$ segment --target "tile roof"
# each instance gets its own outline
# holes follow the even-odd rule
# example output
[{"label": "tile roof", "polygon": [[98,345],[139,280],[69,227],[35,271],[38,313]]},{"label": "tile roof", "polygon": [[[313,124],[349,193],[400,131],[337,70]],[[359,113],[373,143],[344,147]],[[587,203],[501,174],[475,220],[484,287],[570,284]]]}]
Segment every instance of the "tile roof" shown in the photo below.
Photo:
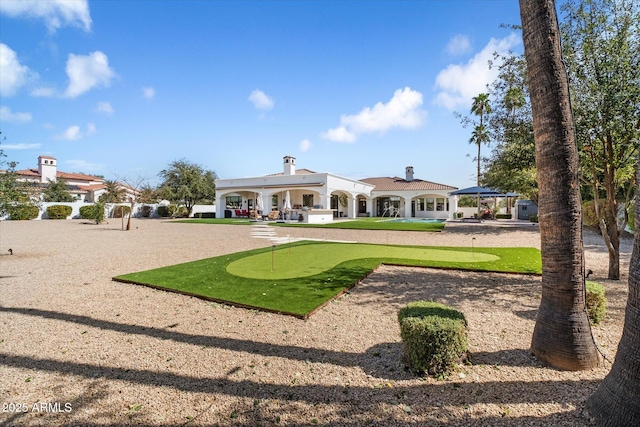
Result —
[{"label": "tile roof", "polygon": [[374,177],[359,180],[361,181],[375,186],[374,191],[389,191],[434,190],[456,190],[457,187],[446,185],[418,179],[415,179],[411,181],[407,181],[406,179],[398,177]]},{"label": "tile roof", "polygon": [[[56,175],[59,178],[70,180],[96,181],[103,181],[103,178],[98,177],[90,175],[83,174],[77,173],[70,173],[58,171]],[[40,177],[40,174],[37,169],[27,169],[15,171],[17,175],[33,177]]]}]

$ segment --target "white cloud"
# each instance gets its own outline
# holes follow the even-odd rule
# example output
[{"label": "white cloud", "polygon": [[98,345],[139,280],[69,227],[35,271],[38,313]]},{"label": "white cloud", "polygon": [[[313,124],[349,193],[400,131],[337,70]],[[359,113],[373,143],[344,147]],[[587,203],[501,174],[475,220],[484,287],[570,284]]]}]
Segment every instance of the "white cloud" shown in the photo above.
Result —
[{"label": "white cloud", "polygon": [[112,115],[114,113],[114,109],[113,108],[109,102],[99,102],[96,106],[95,111],[108,115]]},{"label": "white cloud", "polygon": [[76,26],[82,28],[86,31],[90,31],[92,22],[89,11],[88,0],[76,0],[72,1],[66,0],[3,0],[0,3],[0,12],[11,17],[25,17],[42,19],[50,32],[54,32],[59,28],[65,25]]},{"label": "white cloud", "polygon": [[312,143],[309,139],[305,139],[301,141],[299,145],[299,148],[301,152],[306,152],[311,148],[313,144]]},{"label": "white cloud", "polygon": [[69,85],[65,93],[65,97],[76,97],[86,92],[95,87],[102,86],[109,86],[112,79],[116,77],[116,73],[109,65],[107,56],[102,51],[96,51],[88,55],[79,55],[69,54],[66,67],[66,72],[69,78]]},{"label": "white cloud", "polygon": [[38,148],[42,145],[38,143],[29,144],[25,143],[21,143],[17,144],[2,144],[2,149],[13,150],[25,150]]},{"label": "white cloud", "polygon": [[341,142],[350,143],[355,142],[357,138],[356,134],[351,132],[347,130],[345,126],[338,126],[320,134],[321,138],[330,140],[336,142]]},{"label": "white cloud", "polygon": [[152,87],[143,87],[142,90],[142,94],[144,98],[149,99],[153,99],[155,96],[155,89]]},{"label": "white cloud", "polygon": [[420,108],[423,102],[423,97],[421,93],[407,87],[395,91],[393,97],[385,104],[379,102],[372,107],[366,107],[357,114],[353,115],[341,115],[340,125],[321,134],[321,138],[339,142],[355,142],[358,134],[378,132],[383,133],[392,128],[412,129],[421,126],[424,122],[427,113]]},{"label": "white cloud", "polygon": [[261,110],[270,110],[274,108],[275,102],[273,99],[260,90],[255,90],[251,92],[251,93],[248,99],[252,102],[255,108]]},{"label": "white cloud", "polygon": [[40,87],[31,91],[30,95],[34,97],[51,97],[55,95],[56,93],[55,89],[47,87]]},{"label": "white cloud", "polygon": [[[436,88],[440,91],[433,102],[452,110],[458,107],[467,107],[471,105],[472,98],[487,90],[486,85],[494,81],[498,73],[499,61],[494,61],[493,53],[506,54],[513,48],[521,44],[521,38],[513,32],[508,37],[501,39],[492,38],[485,47],[465,64],[452,64],[440,72],[436,78]],[[489,68],[488,62],[493,60],[493,68]]]},{"label": "white cloud", "polygon": [[453,55],[457,55],[464,54],[470,51],[471,47],[470,41],[468,37],[464,35],[456,35],[450,40],[445,49],[448,54]]},{"label": "white cloud", "polygon": [[32,120],[32,115],[29,113],[20,113],[16,112],[16,113],[12,112],[10,108],[5,106],[0,106],[0,122],[5,122],[24,123],[28,122]]},{"label": "white cloud", "polygon": [[88,122],[85,133],[81,130],[80,126],[74,125],[69,127],[63,132],[59,134],[54,137],[56,139],[60,139],[72,141],[83,139],[83,138],[92,136],[96,131],[95,124]]},{"label": "white cloud", "polygon": [[13,95],[30,80],[37,78],[37,74],[33,72],[26,66],[19,63],[16,52],[4,43],[0,43],[0,95],[5,96],[9,96]]}]

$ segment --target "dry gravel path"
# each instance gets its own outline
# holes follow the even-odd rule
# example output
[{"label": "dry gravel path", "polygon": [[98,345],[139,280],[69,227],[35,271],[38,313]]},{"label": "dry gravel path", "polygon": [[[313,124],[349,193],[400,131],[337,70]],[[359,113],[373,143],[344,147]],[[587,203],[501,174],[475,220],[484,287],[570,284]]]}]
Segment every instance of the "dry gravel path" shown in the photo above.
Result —
[{"label": "dry gravel path", "polygon": [[[117,219],[98,226],[78,220],[0,223],[0,424],[14,426],[103,426],[112,425],[189,426],[231,425],[248,426],[363,426],[424,425],[428,426],[585,425],[580,406],[610,369],[610,364],[588,372],[561,372],[541,366],[528,351],[540,294],[540,279],[528,276],[474,273],[383,266],[350,292],[305,321],[277,315],[233,308],[189,297],[111,281],[115,275],[270,245],[270,239],[250,237],[256,229],[246,226],[182,224],[153,220],[134,220],[132,232],[123,232]],[[401,348],[396,312],[406,302],[429,298],[463,310],[469,322],[469,343],[473,363],[445,381],[416,377],[404,371],[400,362]],[[469,246],[474,236],[476,246],[540,246],[537,226],[512,227],[487,224],[449,224],[442,233],[397,232],[275,228],[278,237],[329,239],[377,243]],[[595,271],[594,278],[606,286],[609,304],[607,318],[593,331],[597,342],[607,356],[613,358],[621,333],[627,290],[626,279],[632,241],[623,241],[623,281],[606,281],[607,254],[599,237],[587,232],[585,236],[587,266]]]}]

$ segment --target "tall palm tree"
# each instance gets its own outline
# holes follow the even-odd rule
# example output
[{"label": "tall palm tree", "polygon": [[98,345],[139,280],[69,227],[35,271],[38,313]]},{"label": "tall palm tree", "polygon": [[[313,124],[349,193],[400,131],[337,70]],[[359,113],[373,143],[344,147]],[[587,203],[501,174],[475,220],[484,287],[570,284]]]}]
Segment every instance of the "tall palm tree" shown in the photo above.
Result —
[{"label": "tall palm tree", "polygon": [[520,0],[520,8],[532,110],[539,195],[539,224],[541,239],[542,269],[542,296],[532,339],[531,350],[538,359],[556,368],[570,370],[592,369],[600,364],[600,358],[592,335],[586,308],[581,204],[578,175],[578,155],[569,96],[568,80],[562,59],[554,0]]},{"label": "tall palm tree", "polygon": [[[471,113],[479,116],[479,124],[474,129],[470,143],[476,143],[478,147],[477,160],[477,186],[481,186],[481,143],[489,143],[490,139],[483,122],[485,114],[487,114],[491,112],[490,102],[488,93],[482,93],[472,99]],[[478,192],[477,199],[477,208],[478,220],[481,216],[480,210],[480,195]]]}]

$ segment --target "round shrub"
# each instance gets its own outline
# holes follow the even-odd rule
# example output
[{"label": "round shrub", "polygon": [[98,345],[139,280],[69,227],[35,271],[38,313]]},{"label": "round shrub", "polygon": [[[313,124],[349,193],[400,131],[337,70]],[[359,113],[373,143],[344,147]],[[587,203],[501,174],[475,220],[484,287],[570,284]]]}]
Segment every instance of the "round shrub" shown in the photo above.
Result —
[{"label": "round shrub", "polygon": [[169,217],[175,208],[175,205],[162,205],[158,206],[157,211],[159,217]]},{"label": "round shrub", "polygon": [[153,211],[153,207],[149,205],[143,205],[140,210],[140,213],[142,217],[147,218],[151,217],[152,211]]},{"label": "round shrub", "polygon": [[65,219],[70,216],[73,210],[71,206],[61,205],[53,205],[48,207],[47,208],[47,214],[50,219]]},{"label": "round shrub", "polygon": [[97,224],[101,223],[104,219],[104,205],[100,203],[96,204],[90,205],[80,207],[80,214],[81,218],[86,219],[90,219],[95,220]]},{"label": "round shrub", "polygon": [[33,204],[25,203],[23,204],[17,204],[13,205],[8,208],[9,218],[11,220],[29,220],[37,218],[39,214],[39,208]]},{"label": "round shrub", "polygon": [[466,354],[468,349],[466,330],[466,320],[463,314],[448,306],[430,301],[418,301],[409,304],[398,312],[398,317],[404,349],[405,362],[414,372],[425,373],[439,377],[444,377],[451,373]]},{"label": "round shrub", "polygon": [[174,204],[163,206],[158,206],[157,210],[158,216],[162,217],[166,217],[179,218],[187,216],[187,211],[186,207],[182,206],[178,207],[178,206]]},{"label": "round shrub", "polygon": [[122,205],[115,205],[111,213],[112,218],[121,218],[124,216],[128,215],[131,210],[130,206]]},{"label": "round shrub", "polygon": [[586,303],[588,315],[592,323],[596,325],[603,319],[606,313],[606,303],[605,290],[604,286],[598,283],[590,281],[586,281]]}]

